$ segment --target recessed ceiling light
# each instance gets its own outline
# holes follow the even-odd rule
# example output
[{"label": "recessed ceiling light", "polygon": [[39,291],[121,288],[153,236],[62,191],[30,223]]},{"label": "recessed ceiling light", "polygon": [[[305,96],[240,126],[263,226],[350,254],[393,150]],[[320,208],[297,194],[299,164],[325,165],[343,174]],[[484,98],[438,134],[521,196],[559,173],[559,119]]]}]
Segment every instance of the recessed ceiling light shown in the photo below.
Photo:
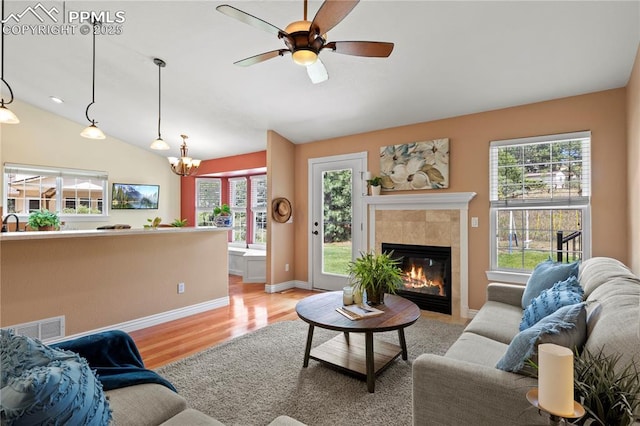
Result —
[{"label": "recessed ceiling light", "polygon": [[63,100],[59,98],[54,96],[50,96],[50,99],[54,102],[60,104],[64,102]]}]

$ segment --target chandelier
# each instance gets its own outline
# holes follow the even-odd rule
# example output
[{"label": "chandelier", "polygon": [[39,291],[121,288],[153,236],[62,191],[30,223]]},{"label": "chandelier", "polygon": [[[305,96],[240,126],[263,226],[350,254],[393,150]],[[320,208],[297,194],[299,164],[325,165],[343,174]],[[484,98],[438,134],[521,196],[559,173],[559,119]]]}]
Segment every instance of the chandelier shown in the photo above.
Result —
[{"label": "chandelier", "polygon": [[193,159],[188,156],[188,150],[186,140],[189,137],[186,135],[180,135],[183,140],[183,142],[180,148],[180,158],[172,157],[168,157],[171,169],[175,174],[185,177],[190,175],[196,171],[200,165],[201,160]]}]

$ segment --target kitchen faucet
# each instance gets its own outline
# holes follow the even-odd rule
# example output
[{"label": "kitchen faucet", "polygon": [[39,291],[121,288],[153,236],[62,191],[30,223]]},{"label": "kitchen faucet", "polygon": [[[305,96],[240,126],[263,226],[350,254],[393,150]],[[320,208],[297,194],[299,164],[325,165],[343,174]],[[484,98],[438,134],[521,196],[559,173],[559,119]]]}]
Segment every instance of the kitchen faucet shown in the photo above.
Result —
[{"label": "kitchen faucet", "polygon": [[7,222],[8,220],[11,216],[15,217],[16,223],[16,231],[19,231],[19,226],[20,224],[19,219],[17,215],[12,213],[13,214],[8,214],[4,219],[2,223],[2,227],[0,231],[1,232],[8,232]]}]

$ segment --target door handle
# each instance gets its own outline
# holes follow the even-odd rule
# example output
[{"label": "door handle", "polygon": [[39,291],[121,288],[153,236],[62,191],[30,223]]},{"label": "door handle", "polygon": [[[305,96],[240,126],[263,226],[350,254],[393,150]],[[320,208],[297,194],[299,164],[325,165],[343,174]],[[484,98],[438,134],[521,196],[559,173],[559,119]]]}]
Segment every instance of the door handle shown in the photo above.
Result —
[{"label": "door handle", "polygon": [[319,232],[316,230],[312,232],[312,234],[317,235],[318,235]]}]

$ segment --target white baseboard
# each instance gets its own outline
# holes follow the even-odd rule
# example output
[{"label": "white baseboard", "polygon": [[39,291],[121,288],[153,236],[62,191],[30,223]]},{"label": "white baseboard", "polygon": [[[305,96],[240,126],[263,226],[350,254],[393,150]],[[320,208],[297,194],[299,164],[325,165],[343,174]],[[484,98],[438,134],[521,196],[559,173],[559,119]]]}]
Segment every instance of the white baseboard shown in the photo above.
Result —
[{"label": "white baseboard", "polygon": [[295,281],[288,281],[286,282],[269,285],[265,285],[265,292],[268,293],[275,293],[279,292],[296,287],[295,285]]},{"label": "white baseboard", "polygon": [[155,325],[211,310],[229,305],[230,301],[228,296],[204,302],[198,304],[172,310],[112,325],[72,335],[43,341],[45,343],[54,343],[81,337],[100,332],[112,330],[120,330],[128,332],[150,327]]},{"label": "white baseboard", "polygon": [[313,290],[313,287],[311,283],[310,282],[300,281],[295,281],[295,287],[298,288],[309,290]]}]

